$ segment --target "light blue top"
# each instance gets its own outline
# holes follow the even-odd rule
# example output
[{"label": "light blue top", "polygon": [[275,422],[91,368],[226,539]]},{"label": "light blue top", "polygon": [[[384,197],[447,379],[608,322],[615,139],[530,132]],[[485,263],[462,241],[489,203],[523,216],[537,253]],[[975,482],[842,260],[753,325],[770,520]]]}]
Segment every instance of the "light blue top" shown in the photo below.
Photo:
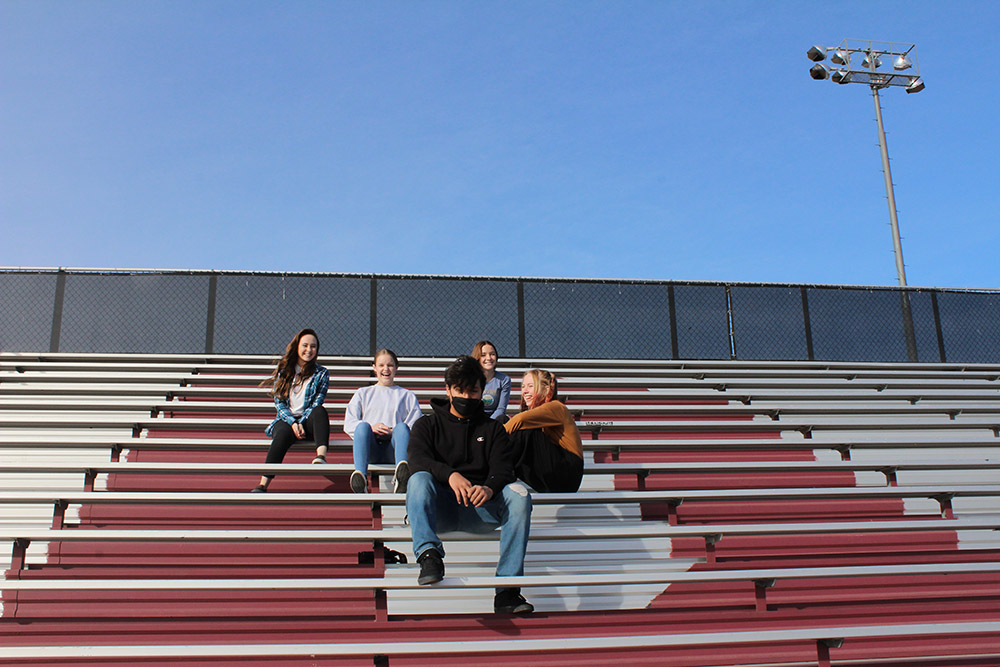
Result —
[{"label": "light blue top", "polygon": [[510,397],[511,383],[510,377],[503,373],[499,372],[495,372],[494,377],[488,381],[483,391],[482,398],[484,410],[492,419],[501,420],[505,417]]}]

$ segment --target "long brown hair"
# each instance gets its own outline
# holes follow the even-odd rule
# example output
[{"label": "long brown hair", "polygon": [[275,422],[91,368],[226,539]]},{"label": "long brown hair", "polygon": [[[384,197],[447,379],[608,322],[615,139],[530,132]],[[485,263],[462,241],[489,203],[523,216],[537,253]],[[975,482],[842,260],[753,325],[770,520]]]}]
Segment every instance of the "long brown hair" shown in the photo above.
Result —
[{"label": "long brown hair", "polygon": [[[531,376],[534,381],[536,396],[548,395],[546,402],[558,400],[558,388],[556,376],[548,371],[540,369],[532,369],[525,372],[524,377]],[[538,406],[527,406],[522,394],[520,405],[522,411],[530,409]]]},{"label": "long brown hair", "polygon": [[317,357],[307,363],[301,371],[301,377],[303,381],[314,374],[319,351],[319,337],[313,329],[305,328],[298,332],[288,345],[271,376],[263,381],[259,386],[266,387],[271,387],[270,395],[287,401],[295,376],[296,370],[299,366],[298,347],[303,336],[312,335],[317,340]]},{"label": "long brown hair", "polygon": [[496,345],[488,340],[479,340],[475,345],[472,352],[471,356],[478,361],[482,355],[482,351],[484,346],[489,345],[494,348],[494,350],[497,354],[498,359],[499,361],[499,356]]}]

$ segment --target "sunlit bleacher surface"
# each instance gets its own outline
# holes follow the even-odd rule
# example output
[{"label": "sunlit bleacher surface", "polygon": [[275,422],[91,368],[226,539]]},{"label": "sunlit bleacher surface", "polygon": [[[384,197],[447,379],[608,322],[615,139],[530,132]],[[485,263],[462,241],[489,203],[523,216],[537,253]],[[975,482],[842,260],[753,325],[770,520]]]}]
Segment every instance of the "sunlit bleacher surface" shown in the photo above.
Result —
[{"label": "sunlit bleacher surface", "polygon": [[[263,465],[273,404],[258,384],[273,369],[274,357],[226,355],[0,354],[0,531],[3,541],[0,664],[259,664],[408,665],[412,664],[677,665],[1000,665],[1000,365],[785,362],[504,359],[500,369],[514,377],[513,414],[520,374],[531,366],[553,370],[584,437],[586,475],[577,495],[535,494],[526,572],[519,583],[537,611],[526,618],[492,614],[497,540],[455,533],[445,536],[447,578],[434,587],[418,587],[402,496],[391,493],[391,466],[373,466],[371,494],[350,494],[351,446],[341,429],[344,409],[354,389],[368,383],[370,358],[320,356],[332,373],[327,403],[335,439],[326,466],[310,465],[314,450],[306,444],[292,450],[282,466]],[[397,382],[416,391],[423,408],[443,391],[442,372],[450,358],[403,358]],[[261,472],[279,473],[267,494],[249,494]]]}]

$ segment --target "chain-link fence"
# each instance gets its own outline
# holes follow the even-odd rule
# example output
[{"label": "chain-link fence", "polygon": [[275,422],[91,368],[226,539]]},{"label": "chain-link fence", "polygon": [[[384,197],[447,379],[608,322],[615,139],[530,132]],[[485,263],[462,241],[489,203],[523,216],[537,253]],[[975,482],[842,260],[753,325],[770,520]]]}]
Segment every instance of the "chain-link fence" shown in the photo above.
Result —
[{"label": "chain-link fence", "polygon": [[386,346],[405,356],[452,356],[470,351],[475,340],[490,338],[505,357],[965,362],[1000,363],[1000,292],[935,289],[508,278],[148,271],[44,270],[0,270],[0,350],[14,352],[112,353],[117,352],[278,354],[298,329],[308,326],[319,331],[323,354],[366,355]]}]

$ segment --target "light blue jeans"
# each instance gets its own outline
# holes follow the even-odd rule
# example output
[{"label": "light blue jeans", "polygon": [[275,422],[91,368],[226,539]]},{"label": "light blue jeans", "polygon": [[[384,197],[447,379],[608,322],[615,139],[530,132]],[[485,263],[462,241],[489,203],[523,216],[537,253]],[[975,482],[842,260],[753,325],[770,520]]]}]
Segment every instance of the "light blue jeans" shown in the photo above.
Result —
[{"label": "light blue jeans", "polygon": [[390,436],[377,438],[368,422],[362,422],[356,427],[353,438],[353,454],[355,469],[366,475],[369,463],[397,463],[407,459],[407,452],[410,433],[409,427],[403,422],[396,424]]},{"label": "light blue jeans", "polygon": [[524,560],[529,535],[532,500],[525,486],[517,482],[504,487],[501,494],[495,496],[480,507],[464,506],[458,503],[450,486],[438,483],[428,471],[419,471],[410,476],[407,489],[406,504],[413,542],[414,556],[419,557],[426,549],[433,548],[444,556],[444,549],[437,532],[460,531],[478,533],[492,533],[497,527],[501,528],[499,561],[496,570],[496,576],[519,576],[523,574]]}]

